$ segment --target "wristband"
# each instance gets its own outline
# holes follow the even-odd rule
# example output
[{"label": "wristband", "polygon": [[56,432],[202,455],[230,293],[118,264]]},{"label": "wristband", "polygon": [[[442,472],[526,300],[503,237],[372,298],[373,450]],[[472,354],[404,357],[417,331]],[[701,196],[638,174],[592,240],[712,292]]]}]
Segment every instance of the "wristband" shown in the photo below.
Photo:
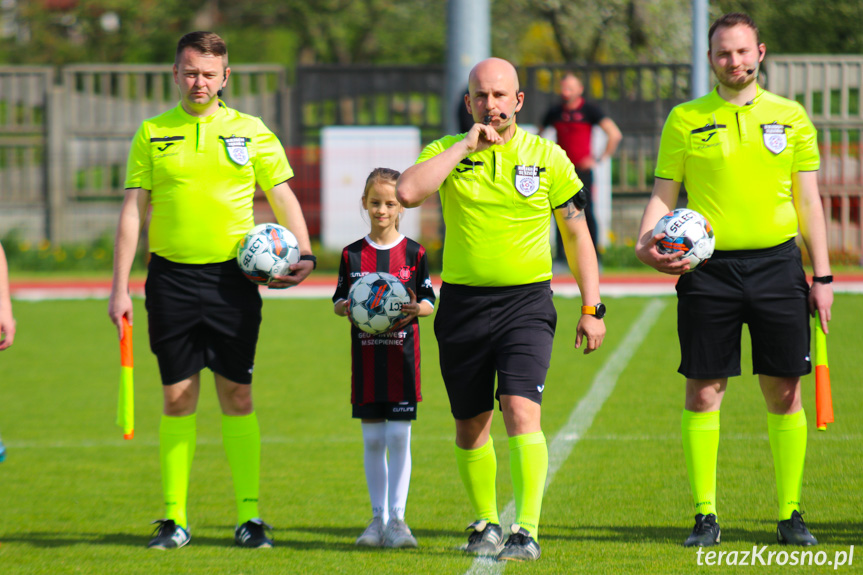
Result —
[{"label": "wristband", "polygon": [[813,276],[812,279],[813,283],[829,284],[833,283],[833,275],[827,275],[825,276]]},{"label": "wristband", "polygon": [[299,259],[301,260],[299,261],[311,261],[313,264],[313,270],[315,270],[317,266],[317,259],[315,255],[308,254],[310,255],[301,255]]}]

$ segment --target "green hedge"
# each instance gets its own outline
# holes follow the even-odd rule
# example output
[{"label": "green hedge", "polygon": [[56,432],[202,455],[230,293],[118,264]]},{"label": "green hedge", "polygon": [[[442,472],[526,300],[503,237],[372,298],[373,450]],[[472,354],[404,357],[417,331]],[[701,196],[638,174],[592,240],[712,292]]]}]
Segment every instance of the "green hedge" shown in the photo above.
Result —
[{"label": "green hedge", "polygon": [[[47,240],[36,242],[22,239],[17,231],[14,230],[1,239],[10,269],[20,271],[62,271],[77,270],[110,271],[113,266],[113,236],[107,234],[89,243],[73,243],[55,244]],[[134,269],[143,269],[143,262],[139,257],[134,264]]]}]

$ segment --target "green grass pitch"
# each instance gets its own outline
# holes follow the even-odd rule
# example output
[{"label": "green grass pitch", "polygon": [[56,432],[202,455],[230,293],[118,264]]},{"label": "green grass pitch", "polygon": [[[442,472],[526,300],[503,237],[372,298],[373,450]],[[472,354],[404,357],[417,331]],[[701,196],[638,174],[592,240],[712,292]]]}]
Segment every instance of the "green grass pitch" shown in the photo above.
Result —
[{"label": "green grass pitch", "polygon": [[[244,550],[233,547],[235,512],[230,474],[221,444],[220,420],[211,377],[206,377],[199,412],[198,446],[191,478],[189,509],[192,544],[176,553],[145,550],[153,521],[162,515],[157,433],[161,403],[156,361],[149,351],[143,302],[136,299],[136,436],[128,442],[114,423],[120,363],[116,333],[106,317],[106,301],[14,302],[19,329],[14,347],[0,354],[0,431],[9,451],[0,468],[0,574],[203,574],[350,573],[463,574],[473,563],[456,548],[467,540],[462,529],[473,519],[452,456],[453,426],[439,372],[431,318],[422,319],[424,397],[413,432],[413,474],[406,518],[421,544],[417,550],[364,550],[352,544],[370,517],[363,470],[360,424],[350,418],[348,321],[334,316],[327,300],[266,300],[255,377],[255,400],[263,437],[261,512],[275,527],[276,549]],[[675,299],[657,298],[665,308],[623,368],[613,391],[552,479],[545,497],[540,534],[543,556],[538,563],[481,568],[494,573],[693,573],[697,572],[834,573],[832,567],[713,567],[697,564],[695,551],[679,546],[692,527],[692,509],[679,434],[684,379],[678,375]],[[856,320],[863,316],[863,296],[837,295],[829,343],[836,423],[825,432],[815,431],[814,379],[803,380],[810,432],[804,488],[806,520],[829,558],[862,542],[863,413],[863,332]],[[775,544],[775,490],[764,408],[756,379],[749,374],[731,380],[723,407],[718,479],[722,550],[782,549]],[[550,444],[652,298],[609,299],[608,334],[602,350],[587,357],[572,349],[579,301],[558,298],[559,325],[543,410],[543,426]],[[498,489],[501,510],[511,500],[506,436],[498,414],[493,429],[499,460]],[[863,549],[858,548],[854,563],[834,572],[861,572]],[[748,352],[744,354],[744,373],[750,371]]]}]

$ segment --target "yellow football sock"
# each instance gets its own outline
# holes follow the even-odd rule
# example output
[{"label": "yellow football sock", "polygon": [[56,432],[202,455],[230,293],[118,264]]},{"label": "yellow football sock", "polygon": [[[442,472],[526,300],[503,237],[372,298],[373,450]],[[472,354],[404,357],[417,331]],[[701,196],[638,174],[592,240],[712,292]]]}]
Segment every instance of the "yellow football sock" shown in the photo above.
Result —
[{"label": "yellow football sock", "polygon": [[779,520],[786,520],[790,518],[793,511],[799,511],[802,487],[802,481],[807,441],[807,422],[805,413],[802,409],[796,413],[785,415],[768,413],[768,427],[771,450],[773,455],[779,507]]},{"label": "yellow football sock", "polygon": [[464,450],[455,445],[455,451],[459,472],[477,519],[483,519],[491,523],[500,524],[496,501],[496,480],[497,462],[492,439],[490,436],[488,442],[479,448],[471,450]]},{"label": "yellow football sock", "polygon": [[538,526],[548,467],[548,451],[545,437],[542,431],[509,437],[510,457],[510,465],[513,485],[516,510],[516,523],[528,531],[534,539],[538,541]]},{"label": "yellow football sock", "polygon": [[160,438],[160,455],[163,490],[165,505],[165,518],[173,520],[184,529],[188,528],[186,509],[190,471],[196,447],[196,413],[188,416],[177,417],[162,415],[159,432]]},{"label": "yellow football sock", "polygon": [[717,514],[716,507],[716,474],[719,438],[720,432],[720,411],[700,413],[684,410],[682,416],[682,429],[683,445],[691,490],[697,513],[705,514]]},{"label": "yellow football sock", "polygon": [[222,416],[222,430],[224,446],[233,477],[238,513],[238,526],[251,519],[259,517],[258,509],[261,441],[259,426],[255,412],[244,416]]}]

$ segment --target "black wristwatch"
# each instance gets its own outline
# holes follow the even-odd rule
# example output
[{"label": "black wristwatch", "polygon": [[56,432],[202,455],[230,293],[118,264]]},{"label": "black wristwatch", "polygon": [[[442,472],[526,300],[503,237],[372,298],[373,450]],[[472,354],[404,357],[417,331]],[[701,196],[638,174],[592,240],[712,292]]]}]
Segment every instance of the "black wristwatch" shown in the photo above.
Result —
[{"label": "black wristwatch", "polygon": [[833,283],[833,276],[831,275],[827,275],[825,276],[813,276],[812,279],[813,283],[816,283],[829,284]]},{"label": "black wristwatch", "polygon": [[582,306],[582,315],[593,315],[598,319],[602,319],[606,314],[606,307],[603,303],[599,303],[594,306]]},{"label": "black wristwatch", "polygon": [[301,255],[299,259],[301,260],[299,261],[309,261],[313,262],[313,270],[315,270],[317,266],[317,259],[315,255],[308,254],[310,255]]}]

